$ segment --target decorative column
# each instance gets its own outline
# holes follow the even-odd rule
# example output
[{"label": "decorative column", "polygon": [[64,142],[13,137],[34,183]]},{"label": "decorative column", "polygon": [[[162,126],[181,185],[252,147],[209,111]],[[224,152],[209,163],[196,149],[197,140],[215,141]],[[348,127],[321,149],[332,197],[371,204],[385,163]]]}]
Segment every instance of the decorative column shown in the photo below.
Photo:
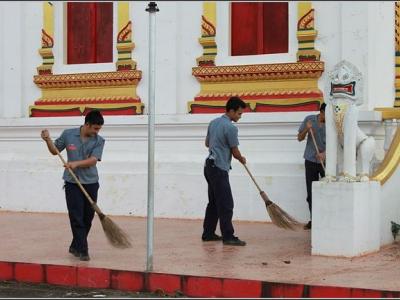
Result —
[{"label": "decorative column", "polygon": [[203,55],[196,59],[198,66],[215,66],[215,58],[217,54],[217,46],[215,41],[216,31],[216,5],[215,1],[210,2],[203,2],[203,10],[201,30],[202,35],[199,39],[199,43],[203,46]]},{"label": "decorative column", "polygon": [[132,41],[132,23],[129,17],[129,2],[125,1],[121,2],[118,2],[118,28],[117,43],[118,59],[116,65],[117,71],[130,70],[136,70],[136,62],[132,59],[131,55],[135,45]]},{"label": "decorative column", "polygon": [[42,38],[41,49],[39,49],[39,53],[43,59],[43,62],[41,66],[37,67],[38,75],[45,75],[52,74],[52,67],[54,63],[54,56],[52,51],[54,44],[54,11],[53,4],[48,1],[43,1],[43,19]]},{"label": "decorative column", "polygon": [[311,2],[298,2],[298,13],[297,34],[298,42],[297,61],[320,61],[320,52],[314,48],[314,42],[317,35],[317,31],[314,27],[314,10],[312,6]]},{"label": "decorative column", "polygon": [[400,2],[395,2],[395,77],[395,100],[394,107],[400,107]]}]

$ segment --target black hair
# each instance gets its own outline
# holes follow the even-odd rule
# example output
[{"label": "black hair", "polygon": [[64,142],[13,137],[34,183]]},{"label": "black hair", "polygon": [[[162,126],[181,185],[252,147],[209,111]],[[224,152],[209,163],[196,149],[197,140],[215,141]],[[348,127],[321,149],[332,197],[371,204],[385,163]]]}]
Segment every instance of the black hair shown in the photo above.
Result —
[{"label": "black hair", "polygon": [[96,110],[91,110],[85,117],[85,124],[94,125],[103,125],[104,123],[104,119],[100,111],[95,109]]},{"label": "black hair", "polygon": [[326,104],[327,103],[322,103],[320,107],[320,111],[321,111],[325,112]]},{"label": "black hair", "polygon": [[234,97],[230,97],[226,104],[226,112],[229,112],[231,109],[235,111],[236,112],[240,107],[243,109],[247,108],[246,107],[246,103],[238,97],[236,96],[232,96]]}]

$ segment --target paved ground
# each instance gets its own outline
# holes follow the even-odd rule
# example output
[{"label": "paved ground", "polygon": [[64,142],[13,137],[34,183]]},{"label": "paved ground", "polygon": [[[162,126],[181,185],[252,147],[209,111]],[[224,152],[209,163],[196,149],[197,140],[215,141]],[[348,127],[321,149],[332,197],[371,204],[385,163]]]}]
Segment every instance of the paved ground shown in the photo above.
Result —
[{"label": "paved ground", "polygon": [[[400,291],[400,250],[398,241],[375,253],[351,259],[347,258],[311,256],[311,232],[302,230],[296,231],[286,231],[271,224],[259,222],[234,222],[237,235],[248,243],[246,247],[225,246],[220,242],[201,242],[202,220],[156,219],[154,231],[154,272],[162,273],[227,278],[233,278],[313,285],[334,286],[396,291]],[[67,252],[71,236],[67,215],[63,213],[30,213],[0,212],[0,235],[3,241],[0,250],[0,261],[20,262],[105,268],[117,270],[144,271],[146,264],[146,218],[110,216],[117,224],[130,234],[133,242],[133,249],[116,249],[108,244],[99,221],[96,216],[89,238],[91,261],[81,262]]]},{"label": "paved ground", "polygon": [[[127,292],[109,289],[94,289],[74,287],[68,287],[43,284],[35,284],[21,283],[8,281],[0,282],[0,298],[77,298],[162,298],[166,297],[162,292],[158,293],[145,293]],[[174,297],[182,297],[183,295],[178,294]]]}]

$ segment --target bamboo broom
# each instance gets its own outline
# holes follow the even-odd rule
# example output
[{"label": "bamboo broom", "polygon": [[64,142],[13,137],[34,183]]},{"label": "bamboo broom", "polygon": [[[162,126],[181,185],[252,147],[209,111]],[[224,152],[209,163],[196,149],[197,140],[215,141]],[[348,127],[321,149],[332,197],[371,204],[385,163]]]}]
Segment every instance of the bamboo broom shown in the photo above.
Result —
[{"label": "bamboo broom", "polygon": [[[111,245],[117,248],[129,248],[132,246],[130,242],[129,236],[115,223],[107,216],[102,212],[96,203],[92,199],[80,182],[72,170],[72,169],[68,167],[68,170],[78,185],[81,190],[84,194],[97,214],[99,218],[104,232],[107,238]],[[58,149],[50,139],[50,140],[54,147],[59,157],[65,166],[67,164],[63,157],[60,153]]]},{"label": "bamboo broom", "polygon": [[271,219],[272,223],[281,228],[295,230],[297,226],[302,225],[278,206],[278,205],[272,202],[264,191],[261,190],[255,179],[246,165],[247,164],[243,164],[243,165],[248,173],[255,184],[266,206],[267,211]]}]

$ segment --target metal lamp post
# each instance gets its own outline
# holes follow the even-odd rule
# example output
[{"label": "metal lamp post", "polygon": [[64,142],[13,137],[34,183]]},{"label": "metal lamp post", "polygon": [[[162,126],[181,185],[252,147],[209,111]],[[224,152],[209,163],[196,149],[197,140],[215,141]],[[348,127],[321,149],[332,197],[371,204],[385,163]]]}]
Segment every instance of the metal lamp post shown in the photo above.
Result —
[{"label": "metal lamp post", "polygon": [[148,6],[146,10],[149,14],[149,86],[148,123],[148,192],[147,215],[147,256],[146,271],[153,271],[153,243],[154,221],[154,133],[155,113],[154,115],[155,107],[155,49],[156,51],[155,42],[155,27],[156,15],[155,13],[159,11],[156,2],[149,2]]}]

